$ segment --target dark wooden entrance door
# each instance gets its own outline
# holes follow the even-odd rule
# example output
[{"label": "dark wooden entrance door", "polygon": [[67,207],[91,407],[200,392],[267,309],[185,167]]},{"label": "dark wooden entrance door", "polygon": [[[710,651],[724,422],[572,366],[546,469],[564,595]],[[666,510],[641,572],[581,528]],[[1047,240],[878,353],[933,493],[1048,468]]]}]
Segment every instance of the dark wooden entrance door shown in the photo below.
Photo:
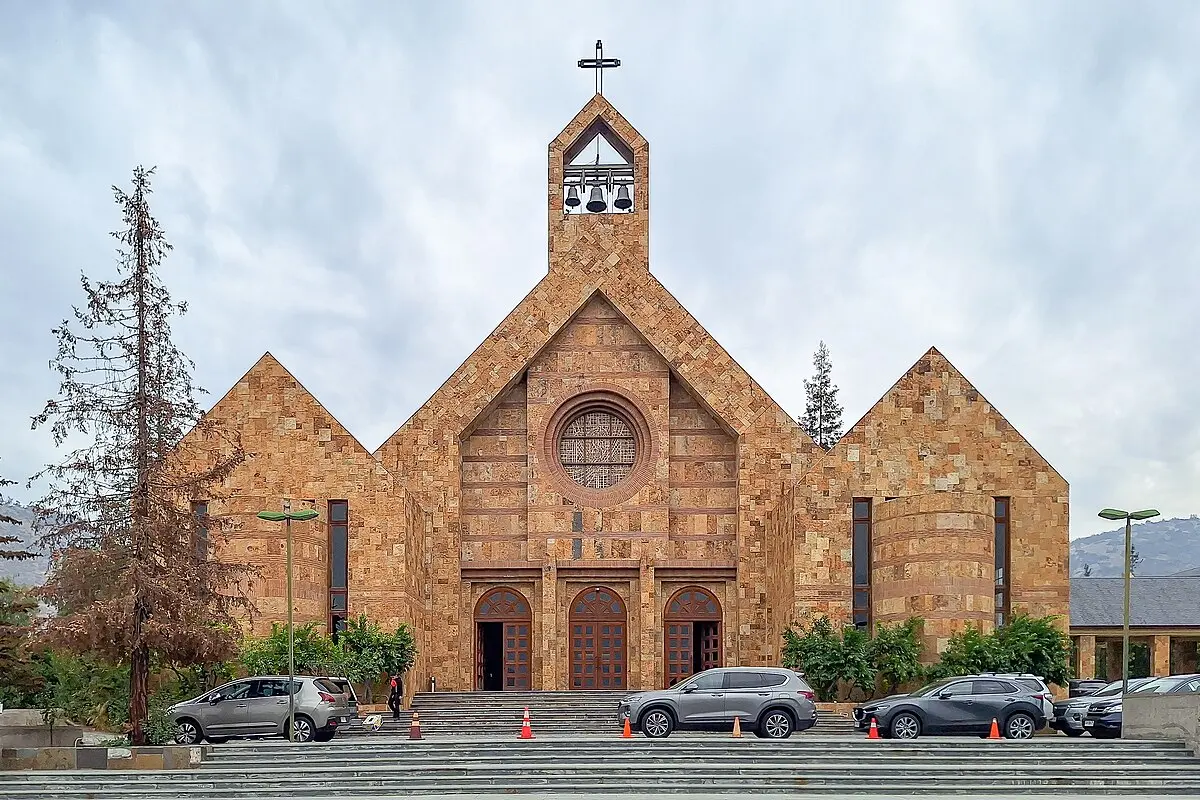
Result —
[{"label": "dark wooden entrance door", "polygon": [[475,689],[480,690],[529,690],[532,686],[531,631],[532,625],[530,606],[521,593],[512,589],[501,587],[489,591],[480,599],[475,612],[476,641],[475,648]]},{"label": "dark wooden entrance door", "polygon": [[626,633],[627,619],[625,605],[614,591],[601,587],[592,587],[581,592],[572,603],[570,615],[571,647],[571,689],[621,689],[627,686],[627,650]]},{"label": "dark wooden entrance door", "polygon": [[664,685],[668,688],[700,671],[721,666],[723,662],[720,604],[712,594],[703,588],[692,586],[677,591],[667,603],[664,618],[664,638],[665,654]]}]

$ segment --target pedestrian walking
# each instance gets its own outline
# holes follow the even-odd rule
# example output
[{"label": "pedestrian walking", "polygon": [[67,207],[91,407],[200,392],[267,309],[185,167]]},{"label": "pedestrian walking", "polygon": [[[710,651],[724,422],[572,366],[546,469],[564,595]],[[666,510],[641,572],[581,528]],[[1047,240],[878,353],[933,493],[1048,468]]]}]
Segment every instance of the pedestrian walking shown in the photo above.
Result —
[{"label": "pedestrian walking", "polygon": [[392,713],[393,720],[399,720],[403,693],[403,682],[402,675],[396,674],[391,678],[390,685],[390,691],[388,699],[388,706]]}]

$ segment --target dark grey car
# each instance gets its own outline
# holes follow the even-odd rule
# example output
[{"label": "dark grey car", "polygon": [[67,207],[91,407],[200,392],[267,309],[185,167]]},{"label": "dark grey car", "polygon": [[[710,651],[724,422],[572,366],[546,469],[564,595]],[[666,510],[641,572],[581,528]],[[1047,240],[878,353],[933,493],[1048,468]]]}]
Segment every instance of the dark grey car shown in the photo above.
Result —
[{"label": "dark grey car", "polygon": [[736,717],[743,728],[763,738],[787,739],[794,731],[803,731],[815,725],[817,715],[813,691],[800,674],[790,669],[767,667],[730,667],[710,669],[697,674],[669,689],[636,694],[622,700],[618,707],[618,721],[629,718],[632,729],[641,730],[647,737],[658,738],[669,736],[673,730],[732,730]]},{"label": "dark grey car", "polygon": [[[1091,704],[1097,701],[1121,696],[1123,686],[1121,680],[1107,684],[1097,691],[1089,695],[1072,697],[1054,703],[1054,717],[1049,723],[1050,727],[1073,737],[1082,736],[1085,732],[1084,719]],[[1152,678],[1134,678],[1129,680],[1129,687],[1131,691],[1153,680]]]},{"label": "dark grey car", "polygon": [[896,695],[862,704],[854,709],[855,726],[862,731],[868,728],[874,718],[882,736],[901,739],[912,739],[924,734],[963,734],[986,735],[994,718],[1003,737],[1014,739],[1029,739],[1047,723],[1042,697],[1013,680],[995,677],[969,676],[941,680],[930,684],[910,694]]}]

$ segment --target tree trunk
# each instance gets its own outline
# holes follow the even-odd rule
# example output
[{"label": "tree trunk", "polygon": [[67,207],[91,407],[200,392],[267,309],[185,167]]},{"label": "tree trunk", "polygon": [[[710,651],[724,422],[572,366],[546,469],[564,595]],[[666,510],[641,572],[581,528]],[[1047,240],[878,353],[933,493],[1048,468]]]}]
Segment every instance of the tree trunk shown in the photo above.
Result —
[{"label": "tree trunk", "polygon": [[143,628],[149,614],[141,587],[141,574],[139,563],[143,555],[142,543],[149,534],[150,504],[149,470],[150,464],[148,418],[149,403],[147,382],[149,363],[146,296],[147,266],[144,217],[140,210],[144,198],[140,185],[137,192],[139,211],[136,222],[135,239],[137,266],[137,394],[136,398],[137,428],[136,436],[137,482],[132,522],[134,583],[132,644],[130,663],[130,703],[129,714],[132,725],[131,743],[137,747],[146,744],[144,727],[148,708],[147,687],[149,671],[149,655]]},{"label": "tree trunk", "polygon": [[130,661],[130,703],[129,714],[132,725],[131,741],[134,746],[143,746],[147,744],[144,724],[148,716],[148,693],[149,655],[141,635],[145,612],[140,600],[135,607],[134,632],[135,642]]}]

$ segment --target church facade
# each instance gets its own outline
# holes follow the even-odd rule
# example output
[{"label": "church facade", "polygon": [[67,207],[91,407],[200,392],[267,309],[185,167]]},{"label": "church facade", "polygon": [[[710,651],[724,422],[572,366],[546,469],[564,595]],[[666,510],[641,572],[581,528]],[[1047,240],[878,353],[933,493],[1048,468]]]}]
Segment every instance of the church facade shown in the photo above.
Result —
[{"label": "church facade", "polygon": [[239,434],[249,457],[215,497],[195,501],[234,522],[215,548],[216,557],[255,564],[261,573],[249,588],[259,612],[248,624],[259,632],[286,618],[285,552],[282,526],[255,518],[262,509],[315,507],[321,518],[293,524],[296,617],[334,629],[363,613],[388,628],[407,621],[417,633],[420,654],[408,690],[614,689],[664,687],[708,666],[778,664],[786,625],[815,614],[865,626],[922,616],[928,657],[968,623],[989,629],[1012,613],[1061,614],[1065,629],[1068,597],[1068,484],[936,348],[928,350],[829,452],[820,449],[652,275],[649,266],[649,150],[647,141],[598,93],[548,146],[549,271],[422,407],[374,452],[368,451],[270,354],[264,355],[209,413]]}]

